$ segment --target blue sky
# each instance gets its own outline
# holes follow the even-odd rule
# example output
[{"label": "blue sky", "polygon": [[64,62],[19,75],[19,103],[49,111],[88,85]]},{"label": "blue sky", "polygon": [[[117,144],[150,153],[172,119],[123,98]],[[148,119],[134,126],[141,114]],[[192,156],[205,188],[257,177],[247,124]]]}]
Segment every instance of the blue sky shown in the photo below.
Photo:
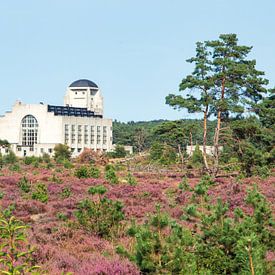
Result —
[{"label": "blue sky", "polygon": [[62,104],[64,92],[69,84],[78,78],[87,78],[98,84],[102,91],[105,102],[105,116],[122,121],[164,119],[192,118],[192,116],[183,111],[176,111],[165,104],[165,96],[169,93],[178,91],[178,85],[183,77],[192,71],[192,67],[184,61],[194,54],[195,42],[216,39],[220,33],[237,33],[241,44],[252,45],[253,49],[250,58],[257,59],[257,68],[265,71],[271,86],[275,86],[275,15],[275,0],[198,0],[194,1],[176,0],[73,0],[49,0],[45,1],[29,0],[0,1],[0,77],[1,81],[0,92],[0,114],[10,109],[17,98],[27,103],[37,103],[41,101],[51,104]]}]

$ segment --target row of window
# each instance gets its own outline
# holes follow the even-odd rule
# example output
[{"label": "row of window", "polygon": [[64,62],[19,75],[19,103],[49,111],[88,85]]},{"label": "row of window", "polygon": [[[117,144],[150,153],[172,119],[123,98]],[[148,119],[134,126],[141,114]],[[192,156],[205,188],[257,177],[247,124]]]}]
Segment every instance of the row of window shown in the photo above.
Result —
[{"label": "row of window", "polygon": [[[100,145],[102,141],[103,146],[107,144],[107,126],[103,126],[103,127],[99,126],[77,125],[71,125],[65,124],[65,135],[64,133],[65,140],[65,144],[72,143],[70,144],[75,144],[76,142],[80,145],[83,141],[85,145],[92,144],[96,143],[96,144]],[[112,132],[112,127],[111,130]]]}]

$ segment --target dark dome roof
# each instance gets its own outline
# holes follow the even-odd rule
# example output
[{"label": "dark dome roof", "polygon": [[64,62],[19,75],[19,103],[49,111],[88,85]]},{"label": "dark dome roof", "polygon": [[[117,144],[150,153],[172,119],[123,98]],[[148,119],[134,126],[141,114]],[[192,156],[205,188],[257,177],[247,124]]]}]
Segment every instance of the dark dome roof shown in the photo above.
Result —
[{"label": "dark dome roof", "polygon": [[76,81],[75,81],[72,83],[71,83],[69,87],[87,87],[98,88],[98,86],[93,82],[89,80],[85,79],[80,79]]}]

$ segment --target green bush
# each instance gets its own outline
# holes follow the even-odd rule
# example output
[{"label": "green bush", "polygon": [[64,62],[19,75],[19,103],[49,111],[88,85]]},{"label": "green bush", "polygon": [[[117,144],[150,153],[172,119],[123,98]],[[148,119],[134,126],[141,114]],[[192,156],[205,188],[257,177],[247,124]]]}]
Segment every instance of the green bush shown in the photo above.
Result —
[{"label": "green bush", "polygon": [[48,190],[46,185],[42,183],[38,183],[35,187],[35,189],[33,193],[32,194],[32,199],[34,199],[42,202],[45,203],[48,201]]},{"label": "green bush", "polygon": [[97,234],[102,237],[109,237],[113,234],[118,227],[120,222],[124,219],[124,214],[122,210],[123,206],[121,202],[117,201],[110,200],[104,197],[98,201],[94,201],[87,199],[80,201],[77,206],[77,210],[75,213],[76,218],[83,229],[89,232]]},{"label": "green bush", "polygon": [[0,168],[2,168],[4,164],[4,160],[2,155],[0,152]]},{"label": "green bush", "polygon": [[71,151],[69,146],[62,144],[57,144],[54,148],[54,158],[56,161],[58,160],[62,162],[64,160],[69,160],[71,156]]},{"label": "green bush", "polygon": [[1,257],[0,266],[0,270],[2,274],[33,274],[34,271],[40,267],[33,265],[33,258],[32,254],[35,251],[26,245],[27,241],[26,228],[27,228],[21,221],[17,220],[14,216],[8,217],[2,212],[0,215],[0,237],[1,241],[0,246],[0,259]]},{"label": "green bush", "polygon": [[137,184],[137,182],[135,177],[129,172],[128,173],[126,179],[128,184],[132,186],[138,185]]},{"label": "green bush", "polygon": [[77,168],[75,172],[75,176],[78,178],[89,178],[89,176],[88,167],[84,166],[80,166],[82,167]]},{"label": "green bush", "polygon": [[61,194],[61,198],[66,199],[64,198],[69,198],[72,194],[71,188],[69,187],[64,187],[62,190]]},{"label": "green bush", "polygon": [[115,169],[113,166],[109,164],[110,165],[106,165],[105,170],[105,179],[111,183],[113,184],[117,184],[118,182],[118,178],[116,174]]},{"label": "green bush", "polygon": [[191,164],[196,167],[199,167],[203,165],[203,156],[201,150],[199,149],[199,145],[196,145],[196,146],[191,158]]},{"label": "green bush", "polygon": [[13,164],[17,162],[17,158],[14,152],[13,151],[9,151],[8,154],[3,157],[3,160],[5,164]]},{"label": "green bush", "polygon": [[124,158],[127,154],[127,153],[123,145],[116,145],[115,148],[115,150],[111,152],[108,152],[108,156],[112,158]]},{"label": "green bush", "polygon": [[177,155],[173,147],[169,146],[169,145],[156,142],[156,143],[153,144],[150,150],[150,160],[159,163],[163,165],[167,165],[175,163],[177,160]]},{"label": "green bush", "polygon": [[76,169],[75,174],[76,177],[81,178],[99,178],[100,174],[100,173],[99,169],[92,165],[90,166],[82,166]]},{"label": "green bush", "polygon": [[94,195],[96,194],[101,195],[105,194],[107,192],[107,188],[102,185],[97,185],[99,186],[94,186],[89,188],[88,193]]},{"label": "green bush", "polygon": [[9,170],[15,172],[19,172],[21,169],[20,165],[17,163],[12,164],[10,167],[9,165]]},{"label": "green bush", "polygon": [[31,184],[28,179],[24,176],[25,177],[21,178],[17,185],[21,190],[22,191],[25,193],[29,193],[31,190]]}]

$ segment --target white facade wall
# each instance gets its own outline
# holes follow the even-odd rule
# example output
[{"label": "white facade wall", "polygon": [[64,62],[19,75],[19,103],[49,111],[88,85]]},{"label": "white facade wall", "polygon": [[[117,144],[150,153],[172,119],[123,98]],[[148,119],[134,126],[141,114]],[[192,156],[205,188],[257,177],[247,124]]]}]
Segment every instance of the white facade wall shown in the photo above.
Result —
[{"label": "white facade wall", "polygon": [[110,151],[112,148],[112,120],[110,119],[82,117],[67,117],[63,116],[62,131],[64,138],[63,142],[72,148],[73,156],[75,156],[82,152],[84,148],[89,148],[95,150]]},{"label": "white facade wall", "polygon": [[[196,145],[192,145],[194,146],[187,146],[186,148],[186,152],[188,156],[192,156],[194,151],[195,151]],[[214,146],[206,146],[206,154],[210,156],[214,156],[214,152],[215,148]],[[201,145],[200,144],[199,149],[202,153],[203,151],[203,146]],[[219,146],[219,151],[221,152],[223,150],[223,146]]]},{"label": "white facade wall", "polygon": [[[54,112],[48,112],[48,105],[40,104],[25,104],[19,101],[16,102],[11,111],[0,117],[0,139],[6,140],[11,144],[11,148],[18,157],[29,156],[40,156],[45,153],[53,155],[55,145],[60,143],[68,145],[71,149],[74,157],[76,156],[86,148],[90,148],[94,150],[112,151],[112,120],[102,118],[103,112],[103,98],[98,88],[86,87],[78,87],[74,88],[68,87],[64,100],[65,106],[86,108],[100,117],[94,117],[60,115],[55,115]],[[22,141],[22,128],[21,126],[23,118],[28,115],[30,115],[36,118],[38,124],[37,143],[32,146],[23,146]],[[0,148],[3,154],[7,153],[6,148]],[[72,127],[74,127],[74,132]]]},{"label": "white facade wall", "polygon": [[99,89],[98,88],[84,87],[68,87],[64,99],[64,104],[65,106],[76,107],[86,108],[91,111],[95,112],[95,114],[102,115],[103,115],[103,98]]}]

